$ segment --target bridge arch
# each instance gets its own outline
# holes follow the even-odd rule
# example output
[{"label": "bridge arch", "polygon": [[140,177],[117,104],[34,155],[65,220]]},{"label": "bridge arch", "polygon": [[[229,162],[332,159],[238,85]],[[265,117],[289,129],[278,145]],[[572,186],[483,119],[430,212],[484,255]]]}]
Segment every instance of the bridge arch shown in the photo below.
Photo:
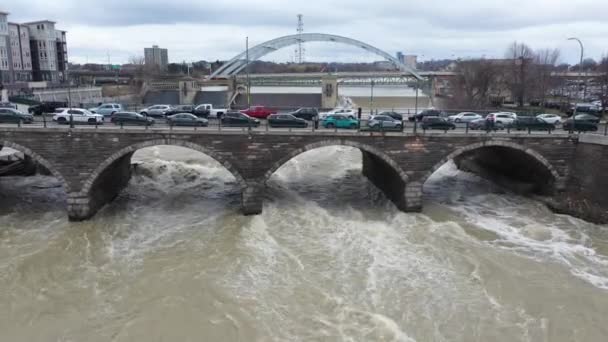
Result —
[{"label": "bridge arch", "polygon": [[565,187],[566,175],[560,175],[556,168],[542,155],[533,149],[510,141],[492,140],[488,140],[460,147],[444,157],[438,162],[427,172],[420,178],[419,182],[415,182],[421,187],[433,173],[448,162],[453,160],[467,153],[486,148],[503,148],[508,150],[517,151],[530,158],[536,162],[540,166],[549,174],[552,176],[553,186],[556,190],[561,190]]},{"label": "bridge arch", "polygon": [[210,77],[211,78],[232,76],[237,74],[247,66],[247,53],[249,56],[249,63],[277,50],[300,43],[307,42],[335,42],[353,46],[373,53],[384,58],[389,61],[401,71],[420,79],[423,79],[417,72],[410,68],[388,53],[364,42],[350,38],[336,35],[317,33],[305,33],[280,37],[260,44],[251,48],[247,51],[236,56],[227,62],[214,72]]},{"label": "bridge arch", "polygon": [[114,163],[128,155],[129,157],[138,150],[148,147],[158,146],[162,145],[183,147],[198,151],[210,157],[218,162],[228,170],[235,178],[241,188],[245,188],[247,184],[239,171],[228,161],[216,152],[205,147],[188,141],[177,139],[160,139],[156,140],[151,140],[138,143],[125,147],[114,153],[100,164],[91,174],[80,191],[81,195],[88,195],[96,181],[97,181],[104,171],[108,169]]},{"label": "bridge arch", "polygon": [[351,140],[335,139],[329,139],[311,143],[291,151],[277,161],[273,163],[264,175],[263,179],[265,186],[275,172],[289,161],[305,152],[325,147],[338,146],[343,146],[352,147],[360,150],[363,158],[362,173],[378,188],[401,210],[406,211],[410,211],[405,192],[409,179],[408,175],[395,160],[381,150],[370,145]]},{"label": "bridge arch", "polygon": [[2,147],[11,148],[18,151],[31,158],[37,163],[41,165],[49,171],[61,184],[65,192],[68,193],[70,192],[70,188],[69,184],[55,166],[47,160],[37,153],[26,147],[22,145],[9,141],[2,141]]}]

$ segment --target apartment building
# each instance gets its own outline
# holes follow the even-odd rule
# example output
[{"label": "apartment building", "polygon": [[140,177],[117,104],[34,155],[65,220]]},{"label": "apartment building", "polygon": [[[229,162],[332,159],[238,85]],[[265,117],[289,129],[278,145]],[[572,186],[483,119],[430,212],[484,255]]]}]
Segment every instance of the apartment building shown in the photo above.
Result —
[{"label": "apartment building", "polygon": [[144,57],[146,66],[152,66],[156,67],[161,71],[166,72],[168,68],[168,49],[159,48],[156,44],[151,48],[144,48]]},{"label": "apartment building", "polygon": [[29,35],[29,31],[26,26],[8,22],[9,38],[11,54],[10,54],[12,70],[12,78],[14,82],[28,82],[33,80],[32,60],[31,55]]},{"label": "apartment building", "polygon": [[8,21],[9,12],[0,12],[0,83],[7,85],[33,81],[46,81],[50,83],[59,83],[67,80],[67,69],[68,61],[66,32],[55,29],[55,22],[47,20],[38,21],[20,24]]},{"label": "apartment building", "polygon": [[10,63],[9,59],[10,51],[9,47],[10,47],[9,39],[8,22],[7,18],[9,13],[4,12],[0,12],[0,83],[10,83],[11,79],[10,75],[11,73]]}]

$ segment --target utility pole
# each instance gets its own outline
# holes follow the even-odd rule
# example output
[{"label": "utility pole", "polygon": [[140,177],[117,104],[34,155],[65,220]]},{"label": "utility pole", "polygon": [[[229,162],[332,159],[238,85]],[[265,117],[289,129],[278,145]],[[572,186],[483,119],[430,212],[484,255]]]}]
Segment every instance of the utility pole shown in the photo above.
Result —
[{"label": "utility pole", "polygon": [[374,101],[374,87],[375,83],[373,79],[371,81],[371,88],[370,105],[370,115],[373,115]]},{"label": "utility pole", "polygon": [[250,79],[249,60],[248,37],[246,37],[246,72],[247,92],[247,103],[248,109],[251,105],[250,96]]}]

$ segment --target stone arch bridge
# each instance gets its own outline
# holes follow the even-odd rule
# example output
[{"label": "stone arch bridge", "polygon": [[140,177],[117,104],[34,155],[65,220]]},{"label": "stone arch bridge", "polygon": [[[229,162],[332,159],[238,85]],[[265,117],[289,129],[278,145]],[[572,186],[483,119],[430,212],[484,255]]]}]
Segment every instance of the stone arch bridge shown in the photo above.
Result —
[{"label": "stone arch bridge", "polygon": [[262,210],[266,182],[275,171],[291,159],[306,151],[327,146],[350,146],[362,150],[363,172],[401,211],[413,212],[422,210],[423,184],[434,171],[449,160],[475,160],[487,171],[532,181],[536,186],[536,191],[548,194],[564,192],[571,173],[571,163],[578,141],[565,134],[506,135],[480,134],[451,134],[435,133],[422,135],[404,134],[374,134],[359,132],[346,133],[338,132],[301,132],[183,131],[127,129],[122,130],[83,128],[73,129],[1,128],[0,133],[0,144],[21,151],[49,170],[61,182],[68,196],[68,215],[71,220],[84,220],[91,217],[106,204],[113,200],[128,183],[131,173],[131,157],[138,149],[158,145],[176,145],[199,151],[215,159],[234,175],[242,191],[242,209],[244,214],[259,214]]}]

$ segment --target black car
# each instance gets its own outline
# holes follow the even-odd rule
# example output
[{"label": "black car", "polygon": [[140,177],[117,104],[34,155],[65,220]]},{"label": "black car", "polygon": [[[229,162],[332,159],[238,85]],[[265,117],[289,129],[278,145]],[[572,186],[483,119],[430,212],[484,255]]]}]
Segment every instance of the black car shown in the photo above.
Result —
[{"label": "black car", "polygon": [[597,131],[598,129],[598,124],[594,122],[590,121],[576,120],[575,122],[572,118],[565,120],[562,125],[563,129],[566,131],[576,131],[580,132],[589,131]]},{"label": "black car", "polygon": [[440,117],[442,113],[440,111],[432,109],[428,109],[430,110],[423,110],[422,112],[408,118],[409,121],[413,121],[418,120],[416,121],[421,121],[426,117]]},{"label": "black car", "polygon": [[295,117],[294,115],[288,114],[272,114],[267,118],[269,127],[273,127],[296,128],[304,128],[308,127],[308,123],[304,119]]},{"label": "black car", "polygon": [[575,120],[578,121],[587,121],[595,123],[599,123],[600,121],[600,120],[599,116],[594,115],[590,114],[584,114],[578,114],[575,116]]},{"label": "black car", "polygon": [[398,121],[403,121],[403,115],[399,113],[392,111],[385,111],[387,112],[382,112],[377,115],[388,116]]},{"label": "black car", "polygon": [[48,102],[43,102],[39,104],[31,106],[28,109],[29,114],[40,115],[47,113],[54,113],[56,109],[60,108],[64,108],[68,107],[68,102],[50,101]]},{"label": "black car", "polygon": [[260,121],[247,115],[243,113],[234,111],[231,111],[224,114],[221,118],[221,125],[229,127],[257,127],[260,125]]},{"label": "black car", "polygon": [[115,124],[120,125],[152,125],[156,122],[154,119],[147,117],[135,112],[115,112],[111,117],[110,121]]},{"label": "black car", "polygon": [[535,117],[518,116],[513,125],[516,130],[539,130],[550,131],[555,130],[555,126],[539,118]]},{"label": "black car", "polygon": [[0,122],[5,123],[33,123],[33,115],[24,113],[12,108],[0,108]]},{"label": "black car", "polygon": [[423,130],[431,129],[448,130],[452,130],[456,128],[455,124],[448,122],[445,118],[428,116],[423,118],[421,126]]},{"label": "black car", "polygon": [[180,114],[175,114],[171,116],[167,117],[167,123],[172,126],[187,126],[204,127],[208,127],[208,122],[205,118],[200,118],[192,114],[188,113],[178,113]]},{"label": "black car", "polygon": [[187,113],[194,114],[194,111],[195,107],[191,105],[179,105],[177,106],[173,106],[170,110],[165,113],[166,116],[170,116],[176,114],[183,113]]},{"label": "black car", "polygon": [[316,117],[318,117],[319,113],[317,108],[303,107],[304,108],[300,108],[293,112],[288,113],[292,115],[297,118],[306,120],[311,121]]}]

